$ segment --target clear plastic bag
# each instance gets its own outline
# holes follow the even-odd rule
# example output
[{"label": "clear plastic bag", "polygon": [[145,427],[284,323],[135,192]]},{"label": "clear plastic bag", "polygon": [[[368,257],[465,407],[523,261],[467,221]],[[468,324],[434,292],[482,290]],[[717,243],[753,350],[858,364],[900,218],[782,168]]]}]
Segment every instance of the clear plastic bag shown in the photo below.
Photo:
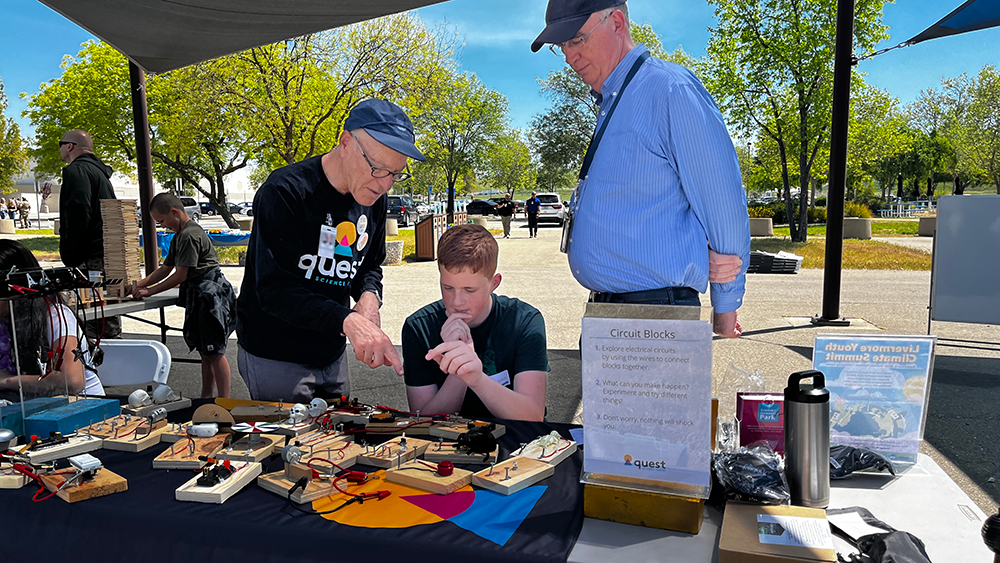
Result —
[{"label": "clear plastic bag", "polygon": [[764,375],[758,370],[751,372],[730,363],[722,378],[714,382],[713,396],[719,399],[717,443],[716,450],[720,452],[732,452],[739,446],[738,435],[739,421],[736,417],[736,393],[755,393],[764,391]]},{"label": "clear plastic bag", "polygon": [[751,448],[738,448],[734,450],[713,455],[713,473],[719,484],[723,487],[726,499],[766,504],[789,504],[790,492],[784,472],[783,459],[765,444]]}]

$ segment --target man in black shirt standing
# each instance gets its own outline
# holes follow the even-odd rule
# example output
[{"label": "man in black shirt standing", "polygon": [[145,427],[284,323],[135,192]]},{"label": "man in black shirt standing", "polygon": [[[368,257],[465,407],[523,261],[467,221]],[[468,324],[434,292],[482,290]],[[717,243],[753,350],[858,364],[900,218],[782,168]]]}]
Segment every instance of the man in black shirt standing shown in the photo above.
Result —
[{"label": "man in black shirt standing", "polygon": [[510,198],[510,195],[506,195],[504,200],[497,206],[496,211],[497,215],[499,215],[502,221],[504,234],[505,239],[510,238],[510,231],[512,216],[514,215],[515,209],[514,205]]},{"label": "man in black shirt standing", "polygon": [[[68,164],[63,170],[59,207],[60,228],[58,234],[60,238],[60,258],[65,266],[78,268],[86,272],[90,270],[104,272],[103,223],[99,200],[116,198],[110,179],[114,171],[93,153],[93,140],[88,132],[81,130],[70,130],[63,134],[59,143],[60,159]],[[120,317],[114,316],[103,320],[103,338],[119,338],[121,334]],[[97,337],[102,325],[101,318],[86,322],[85,332],[88,336]]]},{"label": "man in black shirt standing", "polygon": [[360,102],[350,113],[336,147],[328,153],[275,170],[258,191],[253,203],[255,223],[248,248],[245,276],[237,304],[238,366],[253,399],[307,402],[314,396],[333,397],[349,394],[348,366],[343,353],[349,338],[358,359],[373,368],[387,364],[402,376],[403,368],[399,355],[380,327],[382,284],[381,264],[385,256],[386,194],[396,181],[408,179],[407,158],[425,160],[415,146],[412,122],[399,107],[386,101],[373,99]]}]

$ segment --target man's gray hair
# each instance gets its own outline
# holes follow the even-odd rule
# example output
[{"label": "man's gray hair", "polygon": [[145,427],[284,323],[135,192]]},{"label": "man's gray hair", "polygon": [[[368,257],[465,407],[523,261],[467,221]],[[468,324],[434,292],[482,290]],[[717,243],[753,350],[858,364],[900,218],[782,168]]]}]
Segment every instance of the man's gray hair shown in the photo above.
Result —
[{"label": "man's gray hair", "polygon": [[629,15],[627,6],[625,2],[621,3],[621,4],[607,8],[601,11],[602,17],[607,16],[611,14],[616,10],[620,10],[623,14],[627,24],[629,21]]}]

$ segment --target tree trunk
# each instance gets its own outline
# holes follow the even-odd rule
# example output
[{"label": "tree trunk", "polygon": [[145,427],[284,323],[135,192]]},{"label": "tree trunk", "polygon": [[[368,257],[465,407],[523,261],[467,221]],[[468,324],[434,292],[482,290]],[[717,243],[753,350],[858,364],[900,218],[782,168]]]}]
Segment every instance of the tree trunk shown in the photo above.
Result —
[{"label": "tree trunk", "polygon": [[933,173],[927,180],[927,200],[933,200],[934,194],[935,188],[934,190]]},{"label": "tree trunk", "polygon": [[964,187],[959,176],[955,174],[954,181],[954,186],[953,195],[964,195]]}]

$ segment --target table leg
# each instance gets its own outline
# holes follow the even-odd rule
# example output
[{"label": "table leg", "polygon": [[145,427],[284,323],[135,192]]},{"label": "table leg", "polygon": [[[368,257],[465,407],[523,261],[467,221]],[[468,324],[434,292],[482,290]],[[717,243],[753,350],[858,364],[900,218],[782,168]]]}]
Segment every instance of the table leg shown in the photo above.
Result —
[{"label": "table leg", "polygon": [[165,308],[160,306],[159,312],[160,320],[161,338],[161,342],[165,344],[167,343],[167,330],[168,328],[165,319]]}]

